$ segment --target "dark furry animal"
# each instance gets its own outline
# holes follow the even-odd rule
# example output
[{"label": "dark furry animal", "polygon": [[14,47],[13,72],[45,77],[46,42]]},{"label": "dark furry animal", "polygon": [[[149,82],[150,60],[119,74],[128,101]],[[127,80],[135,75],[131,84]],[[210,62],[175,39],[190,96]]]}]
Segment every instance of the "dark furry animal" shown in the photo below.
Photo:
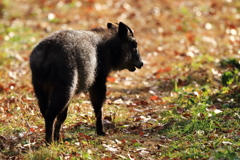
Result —
[{"label": "dark furry animal", "polygon": [[121,22],[117,26],[110,23],[107,24],[107,29],[97,28],[87,31],[80,30],[76,31],[64,30],[58,31],[43,39],[33,50],[30,56],[30,66],[32,73],[32,82],[41,112],[45,120],[46,134],[46,140],[49,144],[53,141],[58,141],[60,136],[59,132],[62,124],[65,120],[67,116],[68,105],[74,94],[85,91],[89,91],[90,98],[93,106],[96,118],[96,131],[98,135],[105,135],[102,123],[102,113],[101,109],[106,97],[106,79],[109,73],[112,71],[127,69],[133,72],[136,68],[140,69],[143,65],[132,30],[128,26]]}]

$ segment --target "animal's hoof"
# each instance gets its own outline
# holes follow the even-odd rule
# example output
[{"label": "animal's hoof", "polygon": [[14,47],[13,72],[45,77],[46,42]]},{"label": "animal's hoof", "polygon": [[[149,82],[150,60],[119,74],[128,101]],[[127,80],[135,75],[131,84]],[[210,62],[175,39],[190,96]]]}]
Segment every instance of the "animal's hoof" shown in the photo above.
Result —
[{"label": "animal's hoof", "polygon": [[97,131],[97,135],[104,136],[106,135],[106,133],[102,131]]}]

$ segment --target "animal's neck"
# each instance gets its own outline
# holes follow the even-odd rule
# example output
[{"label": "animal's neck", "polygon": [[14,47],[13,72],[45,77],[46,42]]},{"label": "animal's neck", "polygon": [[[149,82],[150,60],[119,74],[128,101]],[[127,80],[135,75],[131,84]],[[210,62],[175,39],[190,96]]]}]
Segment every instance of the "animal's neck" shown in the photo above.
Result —
[{"label": "animal's neck", "polygon": [[109,66],[109,70],[121,70],[125,68],[122,66],[124,59],[124,55],[122,55],[122,48],[120,40],[118,37],[119,36],[111,36],[109,37],[105,38],[107,39],[102,39],[102,43],[99,45],[98,50],[99,57],[101,62],[99,63],[104,63],[109,64],[105,66]]}]

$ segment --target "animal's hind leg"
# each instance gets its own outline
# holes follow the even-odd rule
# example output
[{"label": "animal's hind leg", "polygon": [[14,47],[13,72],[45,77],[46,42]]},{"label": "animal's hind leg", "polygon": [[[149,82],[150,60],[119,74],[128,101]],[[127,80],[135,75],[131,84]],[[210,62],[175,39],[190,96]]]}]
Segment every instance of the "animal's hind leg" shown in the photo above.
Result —
[{"label": "animal's hind leg", "polygon": [[105,134],[104,130],[103,132],[102,115],[102,106],[105,100],[106,96],[106,89],[105,82],[97,81],[96,81],[94,85],[90,88],[89,93],[90,93],[90,97],[94,110],[96,118],[96,131],[98,135],[100,135],[104,136]]},{"label": "animal's hind leg", "polygon": [[67,116],[68,106],[65,106],[67,107],[63,110],[65,111],[63,111],[58,115],[57,120],[55,124],[54,137],[54,141],[58,141],[60,138],[60,132],[59,134],[62,125],[65,120]]},{"label": "animal's hind leg", "polygon": [[[49,144],[50,143],[54,140],[54,134],[59,135],[60,126],[58,124],[62,123],[62,121],[66,115],[65,115],[68,105],[69,102],[72,96],[71,86],[69,86],[62,84],[63,85],[59,85],[54,88],[50,97],[50,101],[49,106],[45,112],[44,119],[45,119],[45,123],[46,131],[45,129],[46,135],[46,140]],[[56,126],[55,127],[54,122],[57,117],[62,117],[60,121],[58,121]],[[58,128],[55,128],[56,127]]]},{"label": "animal's hind leg", "polygon": [[37,97],[40,110],[43,116],[44,117],[46,109],[47,109],[48,105],[48,98],[49,94],[48,96],[49,93],[44,92],[43,88],[39,85],[37,84],[33,84],[34,89],[36,97]]}]

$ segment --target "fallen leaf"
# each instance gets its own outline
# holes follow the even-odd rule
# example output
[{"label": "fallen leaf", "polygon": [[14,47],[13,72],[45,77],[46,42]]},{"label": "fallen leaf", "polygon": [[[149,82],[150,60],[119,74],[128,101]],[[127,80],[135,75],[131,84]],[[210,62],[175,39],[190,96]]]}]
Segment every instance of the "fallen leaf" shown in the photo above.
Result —
[{"label": "fallen leaf", "polygon": [[191,115],[186,113],[187,114],[183,114],[184,117],[193,117]]},{"label": "fallen leaf", "polygon": [[150,99],[153,101],[161,99],[160,98],[156,96],[151,96]]},{"label": "fallen leaf", "polygon": [[116,78],[111,77],[107,77],[107,81],[110,82],[115,82],[116,80]]},{"label": "fallen leaf", "polygon": [[177,107],[177,112],[178,114],[182,114],[183,113],[185,109],[180,107]]},{"label": "fallen leaf", "polygon": [[235,129],[231,129],[226,133],[232,133],[234,130]]},{"label": "fallen leaf", "polygon": [[138,105],[148,105],[149,103],[143,100],[139,100],[141,101],[136,101],[135,104]]},{"label": "fallen leaf", "polygon": [[193,43],[195,40],[195,36],[193,32],[188,32],[186,33],[186,37],[189,41],[189,42]]},{"label": "fallen leaf", "polygon": [[112,158],[101,158],[101,160],[112,160]]},{"label": "fallen leaf", "polygon": [[91,137],[82,133],[78,133],[79,136],[86,139],[87,140],[93,139]]},{"label": "fallen leaf", "polygon": [[34,132],[36,130],[34,128],[30,128],[29,130],[30,132]]},{"label": "fallen leaf", "polygon": [[164,129],[164,125],[160,125],[155,127],[151,128],[154,130],[160,130]]}]

